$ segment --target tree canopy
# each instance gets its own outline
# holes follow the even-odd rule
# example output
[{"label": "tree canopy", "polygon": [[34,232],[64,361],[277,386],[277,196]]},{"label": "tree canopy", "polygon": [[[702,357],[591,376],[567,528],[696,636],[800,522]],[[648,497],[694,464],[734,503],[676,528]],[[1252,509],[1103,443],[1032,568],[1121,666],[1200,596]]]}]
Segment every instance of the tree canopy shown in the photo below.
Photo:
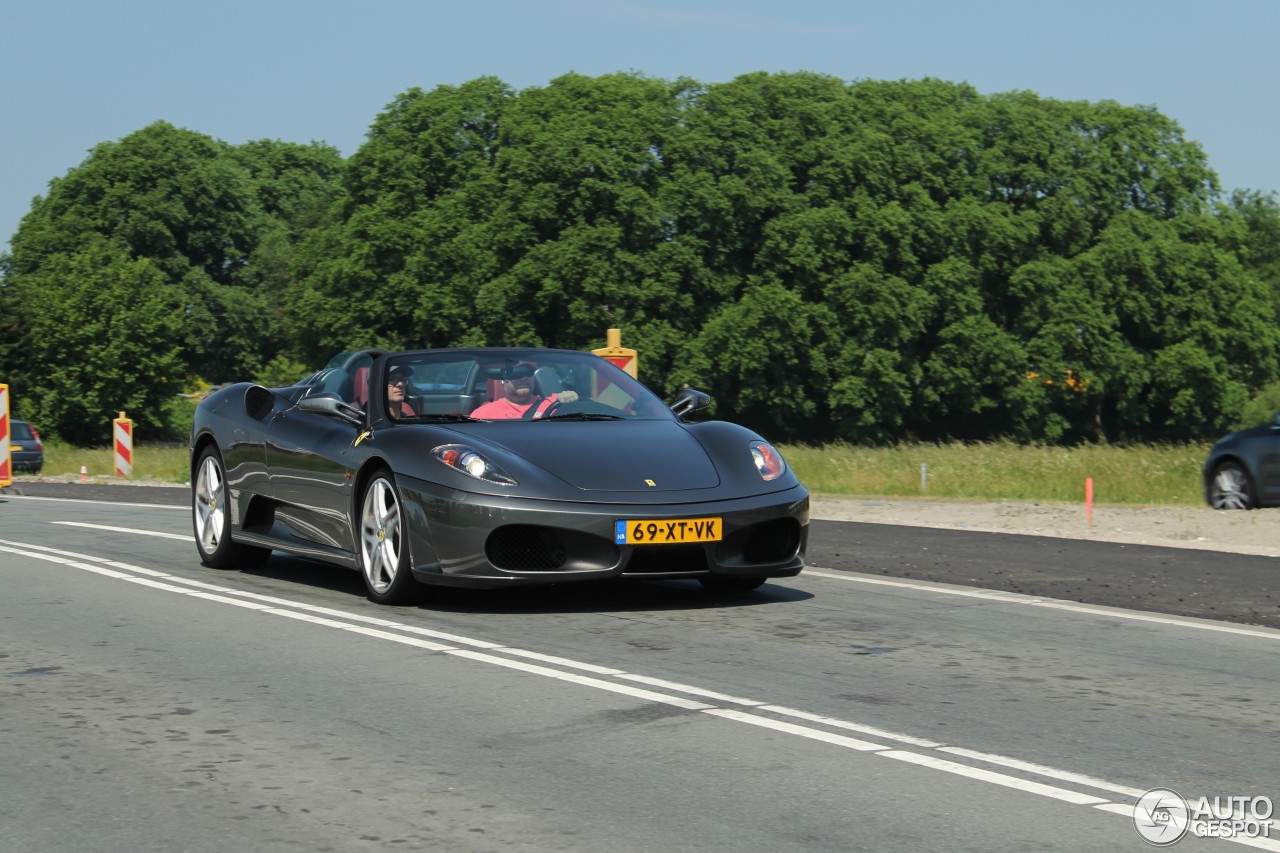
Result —
[{"label": "tree canopy", "polygon": [[104,420],[120,409],[130,412],[141,436],[171,433],[168,402],[197,376],[216,382],[256,373],[286,349],[291,321],[279,308],[279,295],[290,280],[293,253],[307,235],[324,226],[342,192],[338,182],[343,162],[335,150],[324,146],[261,142],[235,147],[159,121],[117,142],[98,145],[82,165],[50,183],[49,194],[36,202],[12,240],[12,253],[0,260],[4,276],[0,294],[0,354],[19,409],[54,434],[74,442],[103,441]]},{"label": "tree canopy", "polygon": [[1280,210],[1274,197],[1246,191],[1224,200],[1202,149],[1155,108],[1046,99],[1025,91],[983,96],[970,86],[937,80],[848,82],[813,73],[755,73],[719,85],[625,74],[563,77],[519,92],[494,77],[400,94],[373,120],[365,144],[345,162],[328,146],[262,141],[234,146],[160,122],[98,149],[36,201],[0,262],[0,351],[19,409],[69,440],[86,440],[119,408],[136,407],[140,432],[170,430],[164,401],[193,382],[272,377],[350,348],[532,344],[590,349],[614,326],[640,354],[641,380],[669,395],[686,382],[714,394],[718,414],[753,425],[777,440],[1015,439],[1036,442],[1198,439],[1224,432],[1262,389],[1280,379]]}]

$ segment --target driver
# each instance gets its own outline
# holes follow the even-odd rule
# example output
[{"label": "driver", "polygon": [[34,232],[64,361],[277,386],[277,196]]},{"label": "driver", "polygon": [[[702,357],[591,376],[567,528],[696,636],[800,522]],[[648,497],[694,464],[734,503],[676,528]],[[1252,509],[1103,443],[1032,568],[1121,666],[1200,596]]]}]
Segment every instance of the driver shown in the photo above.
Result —
[{"label": "driver", "polygon": [[578,400],[578,394],[571,390],[563,390],[546,397],[538,396],[534,383],[535,364],[525,361],[514,364],[503,381],[504,397],[481,405],[470,414],[473,419],[518,419],[524,417],[532,405],[537,407],[531,417],[537,419],[554,403],[568,404]]},{"label": "driver", "polygon": [[387,407],[389,415],[393,418],[402,417],[413,417],[416,413],[412,406],[406,399],[406,391],[409,379],[409,371],[403,367],[398,366],[392,368],[388,375],[387,386]]}]

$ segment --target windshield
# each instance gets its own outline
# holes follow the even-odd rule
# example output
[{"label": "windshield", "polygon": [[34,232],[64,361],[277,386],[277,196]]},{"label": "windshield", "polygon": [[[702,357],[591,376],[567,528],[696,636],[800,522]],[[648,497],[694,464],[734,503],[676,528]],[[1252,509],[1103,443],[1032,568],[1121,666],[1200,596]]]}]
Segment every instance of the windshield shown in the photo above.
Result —
[{"label": "windshield", "polygon": [[599,420],[674,419],[674,415],[661,399],[612,363],[588,353],[533,349],[485,351],[481,350],[428,351],[395,355],[387,363],[387,405],[390,418],[403,421],[448,420]]}]

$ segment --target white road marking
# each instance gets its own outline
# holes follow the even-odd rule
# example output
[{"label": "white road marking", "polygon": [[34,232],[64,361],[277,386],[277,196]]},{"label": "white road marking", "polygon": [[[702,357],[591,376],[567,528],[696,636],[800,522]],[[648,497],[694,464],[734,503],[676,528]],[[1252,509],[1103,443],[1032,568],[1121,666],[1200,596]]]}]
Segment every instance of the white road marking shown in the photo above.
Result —
[{"label": "white road marking", "polygon": [[950,761],[932,756],[898,750],[892,750],[878,753],[886,757],[1004,786],[1079,805],[1095,805],[1108,803],[1105,799],[1060,788]]},{"label": "white road marking", "polygon": [[[938,757],[937,752],[998,765],[1030,775],[1117,793],[1135,799],[1143,793],[1115,783],[1003,756],[969,750],[890,731],[660,679],[374,617],[219,586],[95,556],[0,539],[0,552],[43,560],[156,589],[287,618],[474,661],[496,665],[583,686],[670,705],[720,718],[884,757],[1076,805],[1083,805],[1131,819],[1133,804],[1112,802],[1096,796]],[[640,683],[701,698],[752,707],[751,711],[719,707],[698,701],[527,662],[525,658]],[[912,751],[770,717],[760,712],[803,719],[812,724],[858,732],[890,743],[916,746],[926,752]],[[1280,839],[1223,838],[1260,849],[1280,851]],[[915,584],[900,585],[937,591],[934,587]],[[1002,593],[996,600],[1009,600]]]},{"label": "white road marking", "polygon": [[188,541],[194,541],[194,536],[190,535],[167,533],[156,531],[72,521],[52,521],[53,524],[118,532]]},{"label": "white road marking", "polygon": [[[1256,627],[1237,626],[1205,620],[1195,620],[1085,605],[1066,601],[993,590],[949,587],[945,585],[888,579],[852,573],[844,573],[807,566],[803,575],[846,582],[885,586],[1005,603],[1046,608],[1133,621],[1147,622],[1280,641],[1280,630]],[[76,522],[56,521],[52,523],[191,541],[195,541],[192,536],[166,533],[147,530]],[[5,498],[86,503],[101,505],[103,501],[12,495]],[[189,511],[189,507],[176,507],[163,505],[114,503],[110,505]]]},{"label": "white road marking", "polygon": [[736,709],[714,708],[705,711],[710,715],[803,737],[863,752],[876,752],[888,750],[887,746],[784,721],[776,720]]},{"label": "white road marking", "polygon": [[761,706],[767,703],[756,700],[736,697],[722,693],[694,687],[653,677],[623,672],[618,672],[617,677],[668,689],[691,694],[718,701],[747,706]]},{"label": "white road marking", "polygon": [[1121,794],[1136,799],[1140,798],[1146,791],[1116,784],[1090,776],[1063,771],[1042,765],[1035,764],[994,754],[985,753],[958,747],[940,745],[937,750],[944,752],[976,760],[995,764],[1029,773]]},{"label": "white road marking", "polygon": [[1239,626],[1202,620],[1198,620],[1085,605],[1073,602],[977,588],[962,588],[916,581],[901,581],[850,573],[843,573],[806,567],[803,575],[846,582],[892,587],[1004,603],[1052,609],[1196,629],[1280,641],[1280,630],[1261,627]]},{"label": "white road marking", "polygon": [[[843,582],[893,587],[1016,605],[1039,607],[1126,620],[1168,625],[1280,641],[1280,630],[1258,627],[1237,626],[1230,624],[1092,606],[1056,599],[1044,598],[1009,592],[976,588],[962,588],[924,582],[898,580],[806,567],[804,576],[816,577]],[[195,541],[192,536],[132,528],[67,521],[55,521],[50,523],[188,541]],[[84,501],[91,503],[102,503],[97,501]],[[113,506],[129,506],[124,503]]]},{"label": "white road marking", "polygon": [[761,709],[780,715],[798,718],[822,725],[854,731],[864,734],[931,749],[943,748],[944,744],[932,740],[895,733],[875,727],[854,723],[783,706],[771,705],[763,705]]},{"label": "white road marking", "polygon": [[116,502],[106,502],[102,500],[46,497],[10,494],[3,495],[4,500],[21,500],[78,503],[92,504],[101,507],[105,504],[112,507],[132,507],[149,509],[190,512],[191,506],[177,506],[166,504],[132,503]]}]

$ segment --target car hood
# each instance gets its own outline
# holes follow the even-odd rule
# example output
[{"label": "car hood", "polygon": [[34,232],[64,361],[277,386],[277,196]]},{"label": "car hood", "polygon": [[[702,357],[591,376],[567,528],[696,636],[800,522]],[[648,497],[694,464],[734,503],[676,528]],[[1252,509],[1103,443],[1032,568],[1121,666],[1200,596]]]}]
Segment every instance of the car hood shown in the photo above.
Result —
[{"label": "car hood", "polygon": [[655,493],[717,488],[721,478],[704,448],[680,423],[661,421],[610,421],[598,422],[550,421],[533,423],[499,422],[469,425],[464,436],[477,445],[484,443],[532,464],[572,487],[586,491],[635,492]]}]

